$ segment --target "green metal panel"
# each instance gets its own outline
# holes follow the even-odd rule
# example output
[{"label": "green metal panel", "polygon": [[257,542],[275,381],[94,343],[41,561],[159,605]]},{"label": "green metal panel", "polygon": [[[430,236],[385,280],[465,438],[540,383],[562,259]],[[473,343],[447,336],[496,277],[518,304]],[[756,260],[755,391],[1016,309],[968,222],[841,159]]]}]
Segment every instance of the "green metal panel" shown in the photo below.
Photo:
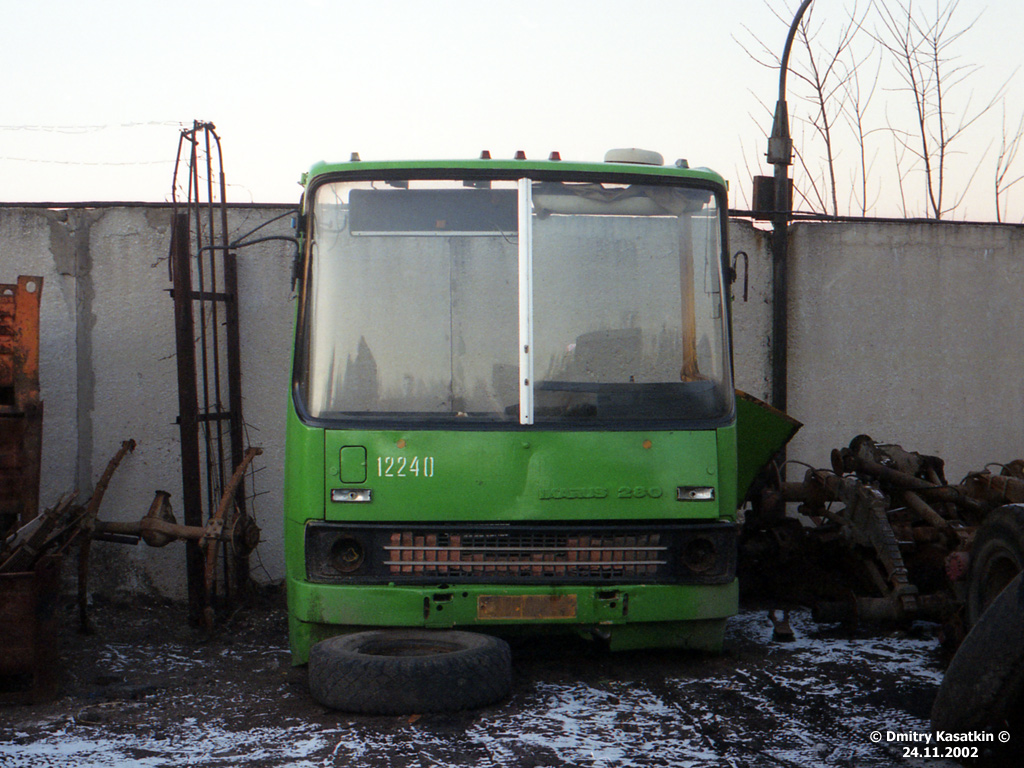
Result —
[{"label": "green metal panel", "polygon": [[367,476],[367,449],[363,446],[344,445],[339,452],[339,479],[342,484],[361,484],[366,482]]},{"label": "green metal panel", "polygon": [[[699,586],[640,585],[596,587],[563,586],[541,587],[462,585],[451,587],[364,586],[314,585],[289,578],[288,591],[293,659],[295,663],[305,663],[311,644],[328,636],[382,624],[385,616],[388,626],[445,628],[484,628],[491,633],[514,632],[533,627],[554,631],[590,632],[608,638],[617,649],[676,645],[714,649],[716,636],[720,646],[722,624],[717,624],[711,634],[700,622],[722,622],[738,610],[738,590],[736,581],[720,586]],[[578,609],[573,619],[478,620],[480,598],[497,595],[515,596],[540,595],[551,597],[572,596]],[[694,622],[694,637],[689,637],[684,622]],[[671,624],[658,630],[657,624]]]},{"label": "green metal panel", "polygon": [[[716,431],[584,432],[360,431],[326,431],[326,456],[331,457],[322,480],[327,520],[368,521],[470,521],[678,519],[713,519],[734,513],[735,506],[722,507],[721,502],[732,503],[731,489],[712,501],[677,501],[676,488],[683,486],[719,486],[719,447]],[[332,490],[345,487],[336,458],[344,445],[366,446],[368,470],[364,486],[372,491],[371,503],[339,503],[330,501]],[[736,459],[725,450],[729,470]]]},{"label": "green metal panel", "polygon": [[308,187],[320,176],[348,173],[367,175],[385,172],[450,171],[455,175],[468,171],[496,171],[528,174],[532,172],[580,173],[599,173],[608,177],[625,176],[643,176],[684,179],[714,184],[726,190],[726,182],[718,173],[706,168],[681,168],[674,166],[657,166],[627,163],[617,164],[562,161],[502,160],[436,160],[432,161],[407,161],[330,163],[320,162],[313,165],[308,173],[303,175],[303,184]]},{"label": "green metal panel", "polygon": [[756,477],[766,465],[792,438],[803,424],[766,403],[737,389],[737,453],[738,457],[737,500],[743,501]]},{"label": "green metal panel", "polygon": [[735,424],[728,427],[722,428],[716,431],[718,455],[718,466],[717,485],[716,489],[721,517],[734,520],[739,500],[737,496],[736,480],[737,474],[737,429]]},{"label": "green metal panel", "polygon": [[306,519],[323,519],[325,505],[323,475],[325,462],[324,453],[324,430],[301,424],[289,399],[286,426],[286,455],[284,479],[285,557],[286,570],[290,578],[305,578],[303,531]]}]

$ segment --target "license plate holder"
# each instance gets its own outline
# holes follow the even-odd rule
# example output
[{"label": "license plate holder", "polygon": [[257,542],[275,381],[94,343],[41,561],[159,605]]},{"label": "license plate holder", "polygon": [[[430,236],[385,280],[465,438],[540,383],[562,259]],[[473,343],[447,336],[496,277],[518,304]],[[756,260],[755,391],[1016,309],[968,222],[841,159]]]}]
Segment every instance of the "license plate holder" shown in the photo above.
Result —
[{"label": "license plate holder", "polygon": [[477,620],[507,620],[511,621],[550,620],[568,620],[577,618],[577,598],[576,594],[558,595],[479,595],[477,601]]}]

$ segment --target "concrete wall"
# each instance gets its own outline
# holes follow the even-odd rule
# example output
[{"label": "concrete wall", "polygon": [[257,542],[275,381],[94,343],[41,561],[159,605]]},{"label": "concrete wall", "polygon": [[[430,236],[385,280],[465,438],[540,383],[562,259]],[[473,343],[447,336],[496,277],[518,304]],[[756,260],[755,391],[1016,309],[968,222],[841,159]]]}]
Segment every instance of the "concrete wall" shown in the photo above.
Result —
[{"label": "concrete wall", "polygon": [[[132,437],[139,447],[123,461],[104,498],[99,518],[111,521],[137,521],[146,512],[156,490],[167,490],[181,523],[182,496],[173,305],[168,274],[171,210],[167,207],[138,206],[83,209],[0,208],[0,282],[13,282],[19,274],[43,276],[40,375],[44,412],[43,458],[40,506],[52,506],[62,493],[77,489],[83,502],[123,441]],[[291,327],[295,303],[290,290],[291,254],[288,244],[270,243],[238,251],[244,413],[250,444],[264,447],[255,481],[255,510],[264,539],[253,562],[255,577],[267,582],[283,578],[283,562],[280,518],[285,398],[289,379]],[[96,542],[91,560],[91,584],[104,593],[145,590],[176,597],[185,595],[184,546],[178,542],[161,549]],[[278,209],[232,209],[228,224],[233,238],[282,212]],[[291,234],[288,217],[259,234]]]},{"label": "concrete wall", "polygon": [[[989,462],[1024,458],[1024,303],[1019,300],[1024,279],[1024,228],[956,224],[866,222],[799,225],[792,230],[789,411],[805,424],[789,455],[817,466],[827,465],[829,452],[861,433],[945,458],[951,481]],[[143,516],[157,488],[169,491],[180,516],[181,483],[173,312],[167,266],[171,213],[168,207],[141,206],[58,210],[29,207],[0,207],[0,282],[13,282],[19,274],[43,276],[41,381],[45,410],[41,505],[52,505],[61,493],[77,488],[83,500],[123,440],[134,437],[139,448],[125,460],[105,496],[101,519],[131,521]],[[294,298],[290,290],[291,249],[285,243],[268,243],[239,251],[243,395],[250,443],[265,449],[257,464],[255,513],[264,535],[253,564],[256,579],[270,582],[284,577],[280,519],[285,399],[287,395]],[[743,260],[734,309],[737,387],[767,398],[770,378],[771,274],[767,235],[746,221],[732,222],[729,248],[749,254],[748,300],[742,301]],[[180,542],[163,549],[96,543],[93,583],[102,592],[149,590],[175,597],[184,596],[184,551]],[[246,208],[232,209],[229,226],[234,237],[281,213],[281,208]],[[287,218],[268,226],[261,234],[290,234]]]},{"label": "concrete wall", "polygon": [[820,465],[826,462],[830,448],[845,445],[858,433],[945,459],[947,480],[955,483],[990,462],[1005,462],[1024,457],[1024,306],[1024,228],[987,225],[859,222],[836,224],[800,224],[794,229],[790,278],[793,299],[789,320],[790,347],[789,412],[807,425],[794,441],[790,455]]}]

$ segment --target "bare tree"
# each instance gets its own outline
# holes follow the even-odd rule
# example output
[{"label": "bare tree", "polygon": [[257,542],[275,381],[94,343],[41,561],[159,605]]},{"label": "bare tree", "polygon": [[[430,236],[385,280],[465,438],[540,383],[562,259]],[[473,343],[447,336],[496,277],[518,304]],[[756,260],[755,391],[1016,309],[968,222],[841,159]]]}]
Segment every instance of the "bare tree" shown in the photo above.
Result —
[{"label": "bare tree", "polygon": [[[871,103],[877,91],[881,66],[881,58],[874,55],[874,49],[858,56],[851,47],[842,81],[845,97],[843,104],[843,113],[847,126],[854,138],[857,151],[857,168],[850,173],[852,181],[851,206],[855,203],[861,216],[867,216],[867,211],[875,205],[869,198],[868,183],[874,166],[875,152],[869,160],[868,141],[870,136],[881,131],[878,127],[871,127],[867,119]],[[870,84],[866,89],[862,84],[861,71],[870,62],[874,63],[874,73],[867,79]]]},{"label": "bare tree", "polygon": [[[1005,91],[1005,84],[988,100],[979,107],[972,106],[971,93],[954,108],[950,105],[969,78],[978,71],[979,65],[960,64],[950,49],[976,24],[977,18],[964,25],[954,26],[961,0],[935,1],[932,14],[910,0],[892,0],[876,5],[881,26],[874,34],[875,39],[891,57],[902,85],[895,89],[908,94],[912,103],[913,123],[909,129],[889,125],[896,143],[921,165],[929,216],[939,219],[955,210],[961,204],[970,184],[970,180],[950,203],[947,191],[947,174],[954,147],[968,129],[999,102]],[[980,158],[975,158],[975,174],[982,163]]]},{"label": "bare tree", "polygon": [[826,188],[819,193],[819,198],[827,196],[829,205],[822,208],[838,216],[839,207],[836,171],[840,142],[836,134],[836,125],[848,108],[849,91],[844,86],[847,72],[844,63],[853,53],[853,44],[864,23],[866,14],[859,13],[856,2],[840,29],[835,42],[827,47],[815,45],[814,40],[820,36],[820,25],[814,28],[813,6],[800,22],[797,35],[806,54],[806,63],[791,69],[792,74],[806,86],[809,93],[802,98],[811,105],[811,116],[808,121],[822,142],[824,154],[824,166],[822,170],[822,181]]},{"label": "bare tree", "polygon": [[[797,29],[798,44],[790,61],[792,118],[794,122],[794,196],[804,208],[836,215],[851,212],[866,216],[876,205],[886,185],[898,194],[903,216],[947,217],[960,209],[978,173],[987,166],[988,149],[967,137],[981,128],[978,122],[1004,100],[1010,78],[983,97],[974,87],[981,66],[961,62],[955,49],[978,20],[961,23],[960,0],[855,0],[839,15],[813,16],[813,5]],[[1013,173],[1024,127],[1024,115],[1014,134],[1004,125],[1003,140],[995,169],[997,220],[1005,216],[1008,191],[1022,179]],[[781,63],[773,47],[746,28],[751,43],[739,42],[751,60],[776,71]],[[765,0],[765,5],[783,26],[790,26],[793,0]],[[770,124],[771,109],[758,97],[759,114],[752,116],[762,130]]]},{"label": "bare tree", "polygon": [[1005,102],[1003,108],[1001,141],[996,164],[994,179],[995,205],[997,221],[1002,222],[1006,214],[1007,194],[1009,190],[1024,178],[1024,174],[1010,175],[1013,166],[1024,138],[1024,112],[1020,117],[1015,131],[1008,133],[1007,128]]},{"label": "bare tree", "polygon": [[[866,14],[859,12],[856,2],[832,45],[825,46],[816,42],[822,35],[823,23],[815,20],[812,8],[802,19],[797,31],[797,38],[804,55],[790,62],[790,73],[796,80],[794,90],[796,99],[808,105],[808,116],[804,117],[794,109],[793,119],[808,126],[813,140],[806,140],[794,145],[796,164],[801,171],[794,183],[794,194],[813,210],[838,215],[840,211],[837,180],[837,162],[843,140],[841,129],[842,116],[846,110],[845,66],[843,62],[851,58],[854,41],[862,27]],[[760,65],[775,70],[780,66],[780,58],[771,47],[747,29],[757,47],[753,48],[740,43],[748,55]],[[779,21],[789,27],[792,11],[780,12],[765,0],[766,4]],[[769,116],[772,111],[758,99]]]},{"label": "bare tree", "polygon": [[904,163],[907,152],[905,147],[898,142],[893,142],[891,146],[893,151],[894,159],[893,167],[895,169],[900,197],[900,202],[902,215],[906,218],[910,217],[910,211],[907,199],[906,180],[908,175]]}]

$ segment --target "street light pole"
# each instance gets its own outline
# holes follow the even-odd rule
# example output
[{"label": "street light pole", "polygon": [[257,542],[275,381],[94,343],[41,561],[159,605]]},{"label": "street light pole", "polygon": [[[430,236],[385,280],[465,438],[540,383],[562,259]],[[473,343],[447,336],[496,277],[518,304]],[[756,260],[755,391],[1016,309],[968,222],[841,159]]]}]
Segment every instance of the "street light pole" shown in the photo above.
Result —
[{"label": "street light pole", "polygon": [[788,169],[792,161],[793,142],[790,136],[788,110],[786,99],[786,83],[789,57],[796,32],[802,16],[813,0],[804,0],[798,10],[790,27],[780,65],[779,90],[771,136],[769,137],[767,159],[774,167],[774,188],[772,252],[773,296],[771,393],[773,406],[785,412],[787,405],[788,350],[788,226],[792,213],[792,201]]}]

